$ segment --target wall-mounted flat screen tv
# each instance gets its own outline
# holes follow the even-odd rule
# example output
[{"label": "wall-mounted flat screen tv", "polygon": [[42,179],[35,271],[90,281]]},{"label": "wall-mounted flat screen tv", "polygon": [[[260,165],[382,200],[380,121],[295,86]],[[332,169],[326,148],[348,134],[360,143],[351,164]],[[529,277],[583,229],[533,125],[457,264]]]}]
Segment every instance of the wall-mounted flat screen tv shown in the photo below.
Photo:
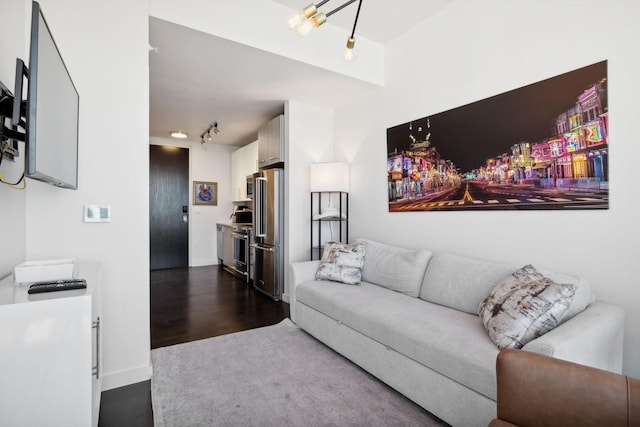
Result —
[{"label": "wall-mounted flat screen tv", "polygon": [[27,102],[27,115],[25,176],[46,182],[62,188],[77,189],[78,185],[78,131],[79,97],[78,93],[57,47],[38,3],[34,1],[32,13]]}]

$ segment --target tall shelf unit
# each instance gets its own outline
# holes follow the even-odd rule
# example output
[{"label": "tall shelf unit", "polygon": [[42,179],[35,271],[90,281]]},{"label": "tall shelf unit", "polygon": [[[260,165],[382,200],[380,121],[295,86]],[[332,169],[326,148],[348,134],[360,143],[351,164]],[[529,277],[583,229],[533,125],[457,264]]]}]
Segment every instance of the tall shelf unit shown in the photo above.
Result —
[{"label": "tall shelf unit", "polygon": [[347,192],[339,191],[333,191],[329,192],[321,191],[311,192],[311,240],[310,260],[321,259],[324,248],[324,244],[329,241],[348,243],[349,215],[349,198]]}]

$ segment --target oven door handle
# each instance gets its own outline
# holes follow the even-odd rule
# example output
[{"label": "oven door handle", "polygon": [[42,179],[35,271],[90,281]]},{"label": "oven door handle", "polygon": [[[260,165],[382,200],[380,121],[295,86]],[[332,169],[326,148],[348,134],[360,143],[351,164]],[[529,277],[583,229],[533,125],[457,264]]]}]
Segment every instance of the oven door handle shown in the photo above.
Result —
[{"label": "oven door handle", "polygon": [[247,271],[243,271],[233,266],[229,266],[225,267],[228,268],[243,276],[248,277],[248,273]]},{"label": "oven door handle", "polygon": [[236,232],[232,232],[232,237],[240,239],[248,240],[248,235],[246,234]]}]

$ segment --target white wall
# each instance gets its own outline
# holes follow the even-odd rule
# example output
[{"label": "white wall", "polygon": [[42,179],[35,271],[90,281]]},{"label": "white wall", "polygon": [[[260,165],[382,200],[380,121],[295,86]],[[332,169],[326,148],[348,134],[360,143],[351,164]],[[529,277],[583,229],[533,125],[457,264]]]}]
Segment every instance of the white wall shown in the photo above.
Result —
[{"label": "white wall", "polygon": [[[190,228],[190,266],[214,265],[218,263],[216,243],[217,239],[216,222],[229,222],[231,213],[233,209],[233,197],[231,185],[231,147],[225,147],[208,144],[193,143],[191,150],[191,181],[207,181],[218,182],[218,206],[197,206],[191,205]],[[193,201],[193,194],[190,193],[190,200]],[[191,187],[190,192],[194,191]]]},{"label": "white wall", "polygon": [[[79,189],[75,191],[61,189],[31,180],[27,182],[26,255],[28,259],[44,259],[70,257],[102,261],[103,388],[107,389],[146,379],[150,376],[149,297],[148,145],[149,84],[148,59],[148,6],[145,0],[133,2],[122,0],[90,2],[82,0],[41,0],[40,4],[57,44],[80,95],[79,136]],[[104,204],[112,206],[112,221],[108,223],[82,223],[84,204]]]},{"label": "white wall", "polygon": [[285,105],[285,127],[286,131],[285,140],[285,176],[286,214],[285,239],[286,243],[285,264],[287,272],[285,276],[285,300],[288,301],[289,271],[289,266],[291,262],[308,260],[310,253],[310,208],[309,165],[313,163],[333,161],[333,111],[325,108],[307,104],[290,99]]},{"label": "white wall", "polygon": [[[216,223],[221,222],[228,223],[233,209],[231,183],[231,152],[235,147],[224,146],[208,143],[203,145],[198,142],[182,142],[161,138],[151,138],[151,143],[155,145],[166,145],[185,148],[189,149],[189,265],[193,267],[218,264],[216,240]],[[193,205],[193,181],[209,181],[218,183],[218,206],[211,206]]]},{"label": "white wall", "polygon": [[[636,17],[640,15],[640,2],[622,0],[603,2],[597,0],[544,2],[501,0],[458,0],[432,18],[389,44],[386,51],[386,87],[379,96],[336,112],[336,156],[351,162],[351,236],[371,238],[398,245],[453,252],[489,260],[535,265],[543,268],[579,274],[589,279],[598,300],[619,305],[626,309],[624,372],[640,378],[640,287],[635,269],[637,254],[635,244],[640,238],[637,214],[640,210],[634,163],[640,156],[640,147],[636,138],[640,66],[636,40],[640,40],[640,30]],[[594,63],[608,59],[610,123],[610,209],[605,211],[517,211],[389,213],[387,205],[386,160],[386,128],[482,99]]]},{"label": "white wall", "polygon": [[[25,234],[26,230],[26,191],[18,191],[0,183],[0,224],[3,224],[2,231],[2,256],[0,256],[0,279],[11,273],[13,266],[25,260],[26,252]],[[0,5],[0,16],[3,17],[0,27],[0,81],[13,93],[14,87],[15,65],[17,56],[27,61],[27,40],[24,23],[27,18],[27,11],[23,0],[1,0]],[[24,168],[24,143],[19,144],[20,155],[13,163],[4,158],[0,171],[8,182],[15,182],[20,178]]]}]

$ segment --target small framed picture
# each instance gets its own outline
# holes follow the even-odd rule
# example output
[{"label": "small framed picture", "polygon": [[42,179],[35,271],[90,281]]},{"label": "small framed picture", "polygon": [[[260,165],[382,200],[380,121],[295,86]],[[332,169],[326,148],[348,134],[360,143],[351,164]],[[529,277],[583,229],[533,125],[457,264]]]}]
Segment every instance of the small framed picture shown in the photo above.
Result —
[{"label": "small framed picture", "polygon": [[217,182],[193,181],[193,205],[206,205],[217,206],[217,196],[218,192],[217,187]]}]

